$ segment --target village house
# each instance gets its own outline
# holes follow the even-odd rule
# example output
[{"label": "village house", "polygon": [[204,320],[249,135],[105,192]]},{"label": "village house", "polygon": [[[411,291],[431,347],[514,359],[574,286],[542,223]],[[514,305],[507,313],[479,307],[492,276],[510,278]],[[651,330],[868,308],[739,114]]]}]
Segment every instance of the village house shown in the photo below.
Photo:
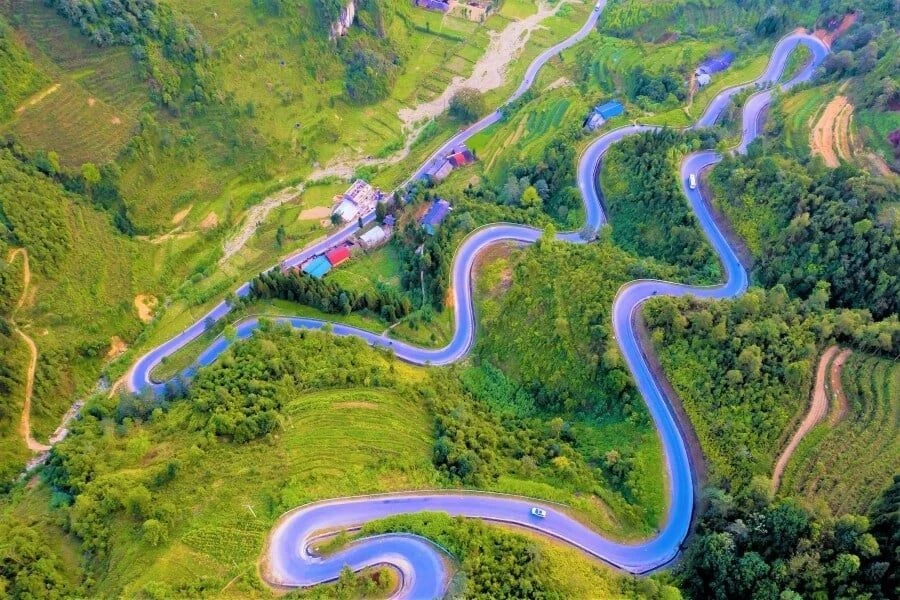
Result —
[{"label": "village house", "polygon": [[443,180],[456,168],[462,167],[473,163],[476,159],[473,152],[463,145],[453,150],[452,152],[434,161],[425,172],[424,176],[435,182]]},{"label": "village house", "polygon": [[452,12],[474,22],[483,22],[492,12],[494,8],[493,2],[481,0],[469,0],[465,1],[451,0],[413,0],[413,5],[427,10],[431,10],[441,12],[445,14]]},{"label": "village house", "polygon": [[372,249],[383,245],[389,238],[389,227],[375,226],[359,236],[360,244],[367,249]]},{"label": "village house", "polygon": [[428,235],[435,235],[437,229],[452,209],[450,203],[442,199],[436,199],[431,205],[421,219],[421,224]]},{"label": "village house", "polygon": [[332,265],[324,255],[320,255],[308,261],[302,266],[301,270],[306,274],[317,279],[320,279],[331,270]]},{"label": "village house", "polygon": [[381,192],[360,178],[353,182],[348,190],[342,194],[335,196],[334,201],[335,205],[332,213],[338,215],[343,222],[349,222],[374,210],[377,203],[381,198]]},{"label": "village house", "polygon": [[610,101],[596,106],[588,116],[583,125],[587,130],[592,131],[604,124],[609,119],[624,113],[624,107],[619,101]]},{"label": "village house", "polygon": [[730,67],[736,55],[733,52],[727,51],[707,59],[702,62],[695,71],[697,85],[701,87],[710,84],[712,75],[725,70]]}]

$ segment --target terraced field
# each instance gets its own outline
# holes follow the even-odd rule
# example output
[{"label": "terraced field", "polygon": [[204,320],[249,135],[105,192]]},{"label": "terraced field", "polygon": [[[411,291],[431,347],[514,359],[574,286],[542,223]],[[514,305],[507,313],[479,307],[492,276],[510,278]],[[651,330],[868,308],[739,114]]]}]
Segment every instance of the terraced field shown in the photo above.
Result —
[{"label": "terraced field", "polygon": [[802,441],[787,468],[782,486],[782,492],[825,502],[835,514],[850,512],[860,513],[865,512],[871,499],[890,483],[893,471],[900,462],[900,439],[896,436],[900,423],[900,362],[854,353],[844,366],[841,383],[849,404],[849,410],[843,420],[833,426],[826,422],[819,425]]},{"label": "terraced field", "polygon": [[127,48],[99,49],[39,0],[3,0],[0,8],[7,16],[15,15],[15,22],[33,59],[50,83],[20,106],[5,129],[18,135],[28,146],[56,151],[64,165],[78,165],[87,161],[100,163],[112,160],[133,132],[138,111],[147,98],[146,86],[138,75]]}]

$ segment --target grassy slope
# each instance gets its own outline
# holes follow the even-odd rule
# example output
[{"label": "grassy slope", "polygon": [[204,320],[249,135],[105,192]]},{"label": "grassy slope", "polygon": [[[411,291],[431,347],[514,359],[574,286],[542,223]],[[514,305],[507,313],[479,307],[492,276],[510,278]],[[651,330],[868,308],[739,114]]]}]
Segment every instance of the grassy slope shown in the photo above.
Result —
[{"label": "grassy slope", "polygon": [[896,435],[900,424],[900,366],[897,362],[856,353],[851,356],[842,371],[842,385],[849,404],[849,412],[842,421],[832,427],[827,421],[820,424],[801,442],[786,469],[783,491],[826,504],[834,514],[866,512],[872,500],[890,481],[892,468],[900,462],[900,438]]},{"label": "grassy slope", "polygon": [[[129,341],[138,334],[139,325],[132,306],[135,288],[141,281],[150,281],[149,257],[140,243],[125,237],[114,230],[107,215],[85,205],[83,199],[67,194],[56,184],[41,175],[20,169],[18,162],[6,156],[1,164],[5,170],[0,187],[12,194],[2,202],[10,211],[19,204],[14,196],[21,189],[31,189],[59,207],[59,220],[51,225],[60,227],[49,234],[57,242],[67,237],[69,245],[52,263],[42,262],[41,251],[31,252],[32,292],[16,319],[35,341],[39,352],[32,409],[32,425],[37,439],[45,439],[56,428],[62,415],[75,397],[94,387],[113,335]],[[38,214],[20,207],[16,209],[18,226],[27,232],[29,227],[39,229],[45,225]]]},{"label": "grassy slope", "polygon": [[75,29],[38,1],[8,1],[0,3],[0,10],[14,15],[17,30],[45,81],[42,92],[54,90],[32,105],[27,105],[6,125],[0,128],[14,133],[32,147],[57,151],[62,164],[72,166],[87,162],[102,163],[114,159],[126,140],[132,135],[140,107],[146,100],[145,85],[137,75],[127,48],[99,50]]}]

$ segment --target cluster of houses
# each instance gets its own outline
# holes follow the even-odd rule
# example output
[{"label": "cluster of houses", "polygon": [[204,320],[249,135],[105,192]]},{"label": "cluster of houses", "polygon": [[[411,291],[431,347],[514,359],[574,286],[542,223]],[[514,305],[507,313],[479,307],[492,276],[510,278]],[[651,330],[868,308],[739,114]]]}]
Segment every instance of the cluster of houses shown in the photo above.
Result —
[{"label": "cluster of houses", "polygon": [[[320,279],[332,270],[350,259],[356,253],[375,249],[387,243],[391,237],[396,223],[395,217],[388,213],[381,224],[376,223],[350,240],[334,246],[302,263],[298,268],[305,274]],[[341,216],[343,220],[348,222],[370,213],[378,203],[386,200],[387,196],[363,180],[357,179],[344,194],[335,197],[335,206],[333,213]],[[418,221],[428,235],[434,235],[440,225],[446,218],[452,209],[450,202],[436,197]],[[465,149],[472,161],[471,153]]]},{"label": "cluster of houses", "polygon": [[476,158],[473,152],[464,145],[461,145],[445,156],[435,159],[429,166],[423,175],[427,178],[434,182],[439,182],[448,176],[454,169],[466,166],[475,162]]},{"label": "cluster of houses", "polygon": [[386,196],[383,192],[361,179],[356,179],[347,191],[334,197],[332,214],[338,215],[343,222],[350,222],[374,210],[378,202],[384,200]]},{"label": "cluster of houses", "polygon": [[475,22],[482,22],[494,11],[494,6],[492,2],[481,0],[413,0],[413,4],[418,7],[430,10],[441,12],[445,14],[451,13],[456,14]]},{"label": "cluster of houses", "polygon": [[320,279],[334,268],[349,260],[353,254],[363,250],[371,250],[381,246],[389,240],[393,230],[394,218],[390,215],[385,218],[383,225],[376,224],[357,236],[354,240],[344,242],[331,248],[322,254],[311,258],[300,266],[300,270],[310,276]]},{"label": "cluster of houses", "polygon": [[710,83],[712,75],[725,70],[733,63],[735,56],[734,52],[726,51],[716,56],[710,57],[702,62],[695,71],[695,75],[698,86],[702,87]]},{"label": "cluster of houses", "polygon": [[594,107],[585,120],[583,125],[587,130],[592,131],[600,127],[607,121],[612,118],[623,114],[625,110],[623,105],[617,101],[608,101]]}]

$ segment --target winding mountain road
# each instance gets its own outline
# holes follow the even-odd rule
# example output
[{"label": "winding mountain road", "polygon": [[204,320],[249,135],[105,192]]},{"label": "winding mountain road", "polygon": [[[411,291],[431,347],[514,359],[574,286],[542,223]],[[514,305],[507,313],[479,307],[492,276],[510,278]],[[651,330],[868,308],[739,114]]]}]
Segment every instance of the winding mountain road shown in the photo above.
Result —
[{"label": "winding mountain road", "polygon": [[[426,540],[408,535],[383,535],[360,540],[330,558],[311,555],[308,547],[317,532],[351,528],[382,517],[428,510],[517,525],[560,539],[607,563],[631,573],[645,573],[667,564],[677,555],[689,529],[693,507],[693,476],[685,444],[671,409],[643,355],[632,320],[644,300],[657,295],[732,298],[746,291],[748,277],[734,250],[717,227],[700,192],[686,184],[690,176],[722,159],[716,152],[704,151],[686,156],[681,167],[683,189],[708,240],[720,257],[726,279],[721,285],[700,287],[662,281],[641,280],[624,285],[616,296],[612,314],[615,337],[658,430],[665,456],[669,501],[668,519],[654,538],[635,544],[622,544],[603,537],[556,506],[524,498],[473,493],[410,493],[382,496],[336,499],[303,506],[283,516],[272,532],[266,552],[264,576],[271,584],[291,587],[308,586],[336,579],[345,564],[356,570],[379,564],[390,564],[403,575],[398,597],[429,598],[442,596],[448,578],[440,552]],[[541,229],[502,223],[482,227],[468,236],[457,251],[452,270],[456,329],[451,343],[440,349],[422,348],[343,324],[330,324],[335,335],[355,335],[378,347],[392,348],[398,358],[416,364],[446,365],[464,357],[470,350],[476,333],[471,281],[473,263],[480,251],[495,243],[512,241],[532,244],[541,236]],[[658,128],[636,124],[608,132],[591,144],[579,159],[578,182],[585,205],[586,224],[581,231],[557,234],[559,240],[580,244],[594,238],[605,219],[596,182],[601,158],[608,148],[625,137]],[[715,98],[693,128],[712,126],[737,92],[755,85],[775,85],[780,78],[790,54],[799,43],[809,47],[814,57],[782,90],[808,80],[829,51],[817,38],[797,32],[782,39],[775,48],[765,73],[756,81],[724,90]],[[231,309],[223,302],[191,327],[138,360],[128,377],[128,387],[135,392],[148,388],[160,391],[164,385],[152,382],[149,374],[155,364],[204,332],[204,321],[224,318]],[[744,105],[742,138],[736,150],[741,153],[758,134],[759,116],[770,101],[774,87],[751,96]],[[526,72],[524,80],[511,99],[519,97],[531,86],[540,67],[556,52],[576,43],[591,31],[604,4],[599,1],[585,25],[576,35],[539,56]],[[283,266],[294,266],[352,234],[358,227],[354,222],[325,240],[286,259]],[[500,119],[499,110],[461,132],[441,148],[448,149]],[[196,363],[211,364],[231,343],[220,337],[204,351]],[[318,329],[327,322],[303,318],[278,319],[297,328]],[[237,339],[248,338],[259,324],[254,317],[237,324]],[[531,506],[542,506],[548,513],[546,520],[531,516]],[[438,153],[434,154],[409,179],[418,177]],[[250,288],[245,283],[236,293],[244,296]]]}]

